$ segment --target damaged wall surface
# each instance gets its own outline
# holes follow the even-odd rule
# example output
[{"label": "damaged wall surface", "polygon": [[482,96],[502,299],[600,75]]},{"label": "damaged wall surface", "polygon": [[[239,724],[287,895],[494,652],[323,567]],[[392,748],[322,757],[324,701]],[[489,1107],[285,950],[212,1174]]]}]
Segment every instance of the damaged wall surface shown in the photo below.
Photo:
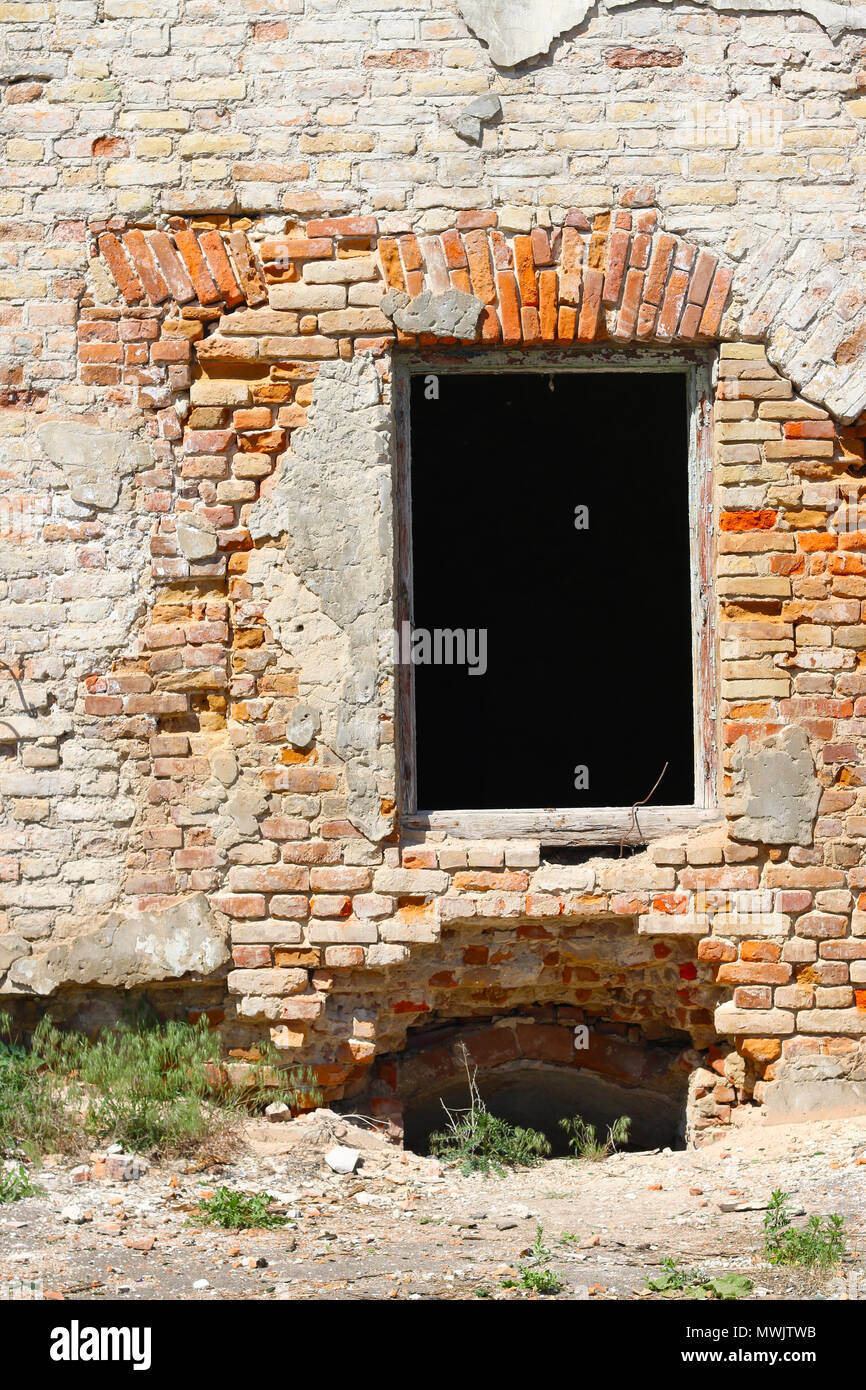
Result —
[{"label": "damaged wall surface", "polygon": [[[210,1016],[225,1046],[243,1060],[264,1036],[315,1073],[328,1100],[367,1094],[387,1113],[400,1099],[384,1062],[428,1023],[520,1033],[519,1056],[560,1066],[561,1028],[584,1024],[629,1051],[657,1043],[691,1085],[693,1127],[712,1127],[765,1100],[771,1114],[861,1103],[866,1015],[864,552],[866,358],[866,15],[835,3],[597,6],[455,5],[328,14],[231,0],[207,21],[193,5],[106,7],[99,24],[89,0],[54,0],[0,12],[5,31],[0,334],[3,340],[0,733],[0,1002],[45,1004],[87,989],[217,989]],[[399,773],[401,714],[391,644],[401,587],[396,368],[409,350],[443,363],[499,350],[526,364],[653,350],[712,364],[713,392],[700,406],[715,435],[712,568],[704,598],[719,637],[713,689],[716,803],[627,856],[556,864],[541,837],[492,832],[479,839],[408,823]],[[605,1072],[614,1043],[566,1063]]]},{"label": "damaged wall surface", "polygon": [[[509,68],[547,52],[555,38],[581,26],[594,6],[592,0],[499,0],[459,0],[460,13],[474,33],[487,44],[492,62]],[[794,11],[813,16],[832,38],[836,38],[845,33],[866,29],[866,7],[832,0],[771,0],[695,0],[695,4],[742,13],[754,12],[775,13]],[[606,8],[611,11],[631,4],[634,0],[607,0]],[[674,0],[657,0],[668,5]]]}]

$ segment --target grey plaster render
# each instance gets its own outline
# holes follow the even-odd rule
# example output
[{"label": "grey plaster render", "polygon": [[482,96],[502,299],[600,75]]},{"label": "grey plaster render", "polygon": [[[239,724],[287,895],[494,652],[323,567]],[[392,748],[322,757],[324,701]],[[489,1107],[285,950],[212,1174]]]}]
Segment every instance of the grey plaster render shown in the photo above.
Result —
[{"label": "grey plaster render", "polygon": [[0,975],[4,974],[17,960],[29,954],[31,948],[29,943],[21,936],[16,933],[12,932],[0,935]]},{"label": "grey plaster render", "polygon": [[[307,426],[293,434],[293,447],[279,459],[278,481],[269,497],[253,506],[249,524],[254,540],[286,537],[278,570],[272,557],[252,568],[253,581],[266,578],[274,606],[270,612],[283,643],[293,651],[297,641],[315,663],[318,646],[304,622],[293,621],[294,614],[310,608],[310,595],[315,596],[317,610],[309,615],[325,649],[325,668],[339,655],[341,668],[333,675],[334,722],[322,735],[343,762],[348,792],[348,818],[369,838],[378,839],[389,833],[393,817],[381,814],[378,776],[382,769],[380,734],[383,712],[377,654],[391,621],[392,571],[392,529],[389,409],[383,404],[381,380],[371,357],[362,353],[349,362],[325,362],[318,373]],[[292,591],[298,606],[286,600]]]},{"label": "grey plaster render", "polygon": [[309,746],[320,727],[320,718],[318,712],[306,704],[299,704],[294,709],[287,724],[286,733],[287,739],[295,748],[304,748]]},{"label": "grey plaster render", "polygon": [[39,441],[48,458],[65,472],[73,501],[96,510],[109,510],[117,505],[123,479],[138,469],[151,466],[151,456],[146,442],[124,431],[104,430],[81,421],[58,421],[45,423],[37,431]]},{"label": "grey plaster render", "polygon": [[760,747],[753,749],[744,735],[735,746],[732,760],[734,793],[742,798],[743,814],[732,822],[730,835],[737,840],[775,845],[792,844],[808,847],[812,843],[814,819],[821,793],[805,731],[798,727],[791,727],[764,740]]},{"label": "grey plaster render", "polygon": [[410,333],[427,333],[441,337],[474,338],[478,320],[484,306],[482,300],[476,296],[456,289],[438,292],[426,289],[412,299],[403,291],[392,290],[386,293],[381,300],[381,311],[391,317],[398,328]]},{"label": "grey plaster render", "polygon": [[502,113],[501,101],[497,96],[489,94],[477,97],[458,113],[453,122],[456,133],[464,139],[472,143],[480,143],[483,132],[483,125]]},{"label": "grey plaster render", "polygon": [[218,539],[214,528],[202,519],[193,521],[179,520],[176,527],[176,539],[181,552],[187,560],[198,561],[210,559],[218,552]]}]

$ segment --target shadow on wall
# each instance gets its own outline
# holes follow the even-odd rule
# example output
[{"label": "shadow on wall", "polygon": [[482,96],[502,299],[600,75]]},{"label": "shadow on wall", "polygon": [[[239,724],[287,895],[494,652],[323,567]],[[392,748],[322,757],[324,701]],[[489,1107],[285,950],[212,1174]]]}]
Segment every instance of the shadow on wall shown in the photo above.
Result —
[{"label": "shadow on wall", "polygon": [[144,1020],[164,1022],[174,1020],[192,1023],[205,1014],[213,1027],[217,1027],[224,1019],[225,984],[221,981],[186,981],[127,990],[99,987],[60,989],[47,1000],[26,996],[0,997],[0,1013],[8,1014],[16,1030],[28,1038],[43,1016],[48,1016],[55,1025],[94,1037],[100,1030],[113,1028],[120,1022],[132,1024]]}]

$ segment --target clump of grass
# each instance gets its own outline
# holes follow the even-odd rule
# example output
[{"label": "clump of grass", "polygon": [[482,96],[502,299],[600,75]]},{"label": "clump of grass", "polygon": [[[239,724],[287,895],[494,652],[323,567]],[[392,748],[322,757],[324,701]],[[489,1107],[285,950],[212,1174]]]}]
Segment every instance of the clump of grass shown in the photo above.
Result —
[{"label": "clump of grass", "polygon": [[225,1229],[242,1230],[257,1228],[265,1229],[283,1226],[287,1220],[285,1216],[268,1210],[275,1199],[268,1193],[248,1193],[223,1186],[217,1189],[212,1197],[204,1199],[199,1203],[200,1219],[208,1224],[215,1224]]},{"label": "clump of grass", "polygon": [[622,1116],[615,1120],[607,1129],[606,1137],[602,1139],[595,1125],[585,1121],[581,1115],[576,1115],[560,1119],[560,1126],[569,1137],[568,1141],[573,1157],[599,1161],[618,1151],[620,1145],[627,1143],[632,1122],[630,1117]]},{"label": "clump of grass", "polygon": [[503,1280],[500,1286],[504,1288],[517,1288],[543,1295],[556,1295],[563,1287],[562,1282],[554,1272],[548,1268],[551,1253],[545,1242],[542,1224],[538,1223],[534,1242],[528,1253],[527,1262],[521,1266],[517,1278]]},{"label": "clump of grass", "polygon": [[0,1205],[40,1194],[41,1189],[32,1183],[22,1164],[11,1164],[0,1168]]},{"label": "clump of grass", "polygon": [[9,1015],[0,1012],[0,1153],[24,1153],[33,1160],[45,1152],[76,1151],[82,1147],[81,1117],[77,1110],[79,1088],[74,1074],[79,1047],[74,1038],[63,1035],[44,1017],[35,1030],[29,1048],[17,1042]]},{"label": "clump of grass", "polygon": [[810,1269],[826,1270],[837,1264],[845,1255],[844,1218],[835,1213],[825,1216],[810,1216],[805,1227],[794,1227],[788,1203],[791,1194],[777,1188],[772,1194],[763,1222],[764,1240],[764,1257],[771,1265],[792,1265]]},{"label": "clump of grass", "polygon": [[468,1054],[464,1044],[462,1051],[469,1089],[470,1106],[463,1110],[452,1110],[443,1104],[447,1120],[446,1128],[430,1135],[431,1153],[444,1160],[458,1163],[464,1176],[474,1172],[503,1176],[506,1168],[534,1166],[550,1153],[550,1143],[542,1133],[515,1125],[490,1113],[480,1095],[476,1081],[477,1069],[470,1070]]},{"label": "clump of grass", "polygon": [[0,1015],[0,1151],[39,1153],[51,1151],[76,1152],[87,1137],[121,1143],[127,1149],[176,1155],[226,1143],[234,1120],[275,1100],[296,1107],[302,1096],[318,1099],[310,1073],[290,1074],[279,1070],[275,1049],[264,1050],[261,1061],[250,1068],[243,1086],[231,1086],[219,1063],[217,1043],[204,1018],[195,1024],[140,1019],[102,1032],[94,1041],[75,1033],[63,1033],[44,1018],[34,1032],[29,1049],[13,1041],[9,1020]]}]

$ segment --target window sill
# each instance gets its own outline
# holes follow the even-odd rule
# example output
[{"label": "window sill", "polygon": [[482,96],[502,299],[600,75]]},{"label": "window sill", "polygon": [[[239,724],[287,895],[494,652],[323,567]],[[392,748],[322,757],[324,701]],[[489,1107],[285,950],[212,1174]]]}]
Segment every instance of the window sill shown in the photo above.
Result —
[{"label": "window sill", "polygon": [[608,845],[623,839],[628,843],[642,843],[675,833],[723,822],[724,816],[718,807],[702,808],[693,806],[638,807],[634,815],[631,807],[555,810],[543,809],[496,810],[416,811],[405,815],[400,823],[404,829],[446,832],[450,836],[475,840],[528,838],[554,845]]}]

